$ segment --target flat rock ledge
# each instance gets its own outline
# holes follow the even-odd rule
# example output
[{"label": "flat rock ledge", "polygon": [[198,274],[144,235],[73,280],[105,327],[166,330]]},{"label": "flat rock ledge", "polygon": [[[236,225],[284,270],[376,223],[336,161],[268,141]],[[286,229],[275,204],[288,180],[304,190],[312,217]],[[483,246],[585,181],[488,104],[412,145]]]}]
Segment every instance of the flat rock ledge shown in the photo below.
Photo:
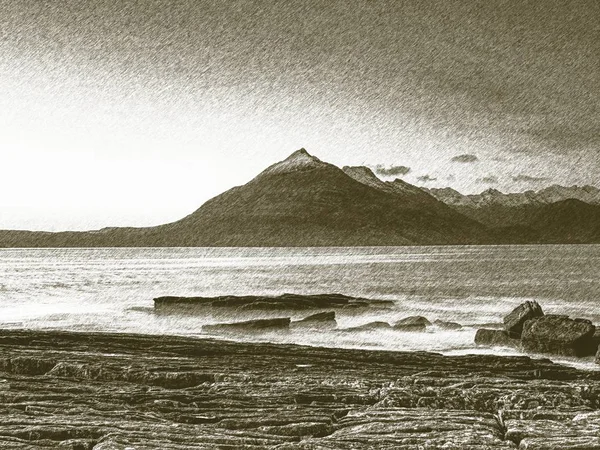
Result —
[{"label": "flat rock ledge", "polygon": [[155,449],[498,449],[600,449],[600,372],[586,372],[540,359],[478,355],[446,357],[439,354],[316,348],[291,345],[259,344],[179,337],[45,331],[0,330],[0,448],[21,449],[53,448],[94,450]]},{"label": "flat rock ledge", "polygon": [[306,295],[286,293],[278,296],[235,296],[231,295],[212,297],[186,297],[170,296],[158,297],[154,299],[154,308],[157,313],[191,313],[208,309],[232,309],[238,311],[267,311],[300,310],[341,309],[347,310],[371,308],[389,308],[394,306],[394,302],[386,300],[369,299],[347,296],[339,294],[322,294]]}]

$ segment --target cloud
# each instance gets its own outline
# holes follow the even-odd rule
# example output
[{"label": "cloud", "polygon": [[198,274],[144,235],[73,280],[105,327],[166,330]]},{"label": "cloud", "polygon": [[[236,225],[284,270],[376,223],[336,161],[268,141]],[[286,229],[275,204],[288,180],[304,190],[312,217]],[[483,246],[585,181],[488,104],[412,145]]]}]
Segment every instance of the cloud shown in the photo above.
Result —
[{"label": "cloud", "polygon": [[436,179],[438,178],[433,178],[429,175],[418,176],[417,180],[423,182],[430,182],[438,180]]},{"label": "cloud", "polygon": [[475,180],[479,183],[488,184],[494,184],[498,183],[498,178],[495,176],[489,175],[484,177],[478,178]]},{"label": "cloud", "polygon": [[522,182],[535,183],[548,180],[548,178],[544,177],[539,177],[531,176],[523,174],[520,174],[516,176],[511,177],[514,182]]},{"label": "cloud", "polygon": [[393,176],[404,175],[408,174],[411,170],[410,168],[405,166],[399,165],[394,165],[386,166],[379,164],[374,167],[376,173],[383,176]]},{"label": "cloud", "polygon": [[477,156],[473,154],[463,154],[455,156],[451,159],[452,162],[467,163],[471,163],[476,162],[479,160]]}]

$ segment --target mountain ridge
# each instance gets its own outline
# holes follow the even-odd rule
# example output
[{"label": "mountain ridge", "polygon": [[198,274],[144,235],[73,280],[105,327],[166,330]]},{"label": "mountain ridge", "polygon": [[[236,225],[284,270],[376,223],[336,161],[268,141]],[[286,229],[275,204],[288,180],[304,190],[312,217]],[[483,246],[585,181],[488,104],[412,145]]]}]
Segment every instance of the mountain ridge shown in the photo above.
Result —
[{"label": "mountain ridge", "polygon": [[[246,184],[234,187],[207,201],[196,210],[179,220],[158,226],[141,228],[119,228],[111,227],[85,232],[64,232],[0,231],[0,247],[219,247],[228,246],[251,247],[370,246],[497,244],[553,242],[561,241],[578,243],[596,240],[600,234],[596,230],[600,207],[581,202],[555,206],[552,202],[532,208],[522,205],[524,220],[491,224],[472,215],[477,208],[472,207],[464,214],[464,206],[447,204],[425,190],[399,179],[392,181],[382,181],[367,167],[337,167],[310,154],[301,148],[283,160],[269,166]],[[494,198],[505,194],[491,190],[484,195]],[[581,227],[570,221],[570,217],[581,217]],[[448,188],[445,193],[452,196],[463,195]],[[513,206],[502,206],[509,211]]]}]

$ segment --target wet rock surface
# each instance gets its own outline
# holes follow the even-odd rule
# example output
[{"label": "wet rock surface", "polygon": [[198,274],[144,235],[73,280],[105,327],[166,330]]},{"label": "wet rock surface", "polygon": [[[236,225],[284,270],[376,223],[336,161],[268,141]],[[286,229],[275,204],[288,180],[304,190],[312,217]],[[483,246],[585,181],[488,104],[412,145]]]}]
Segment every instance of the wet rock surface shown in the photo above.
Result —
[{"label": "wet rock surface", "polygon": [[368,449],[372,448],[405,449],[598,449],[600,422],[600,372],[587,372],[528,357],[505,357],[481,355],[447,357],[437,354],[314,348],[291,345],[258,344],[178,337],[5,330],[0,332],[0,448],[28,449],[59,448],[104,450],[123,449],[264,449]]},{"label": "wet rock surface", "polygon": [[258,319],[238,322],[211,324],[202,326],[202,332],[222,332],[233,333],[256,332],[274,331],[283,330],[288,330],[291,322],[291,318],[275,318],[271,319]]},{"label": "wet rock surface", "polygon": [[432,325],[430,321],[426,318],[422,316],[411,316],[402,319],[397,322],[396,322],[395,326],[421,326],[425,327],[430,326]]},{"label": "wet rock surface", "polygon": [[384,330],[388,330],[392,328],[388,322],[380,321],[369,322],[364,324],[353,327],[345,328],[338,330],[344,332],[358,332]]},{"label": "wet rock surface", "polygon": [[337,327],[337,323],[335,319],[335,311],[328,311],[314,314],[306,317],[300,320],[292,322],[292,325],[295,327],[305,328],[332,329]]},{"label": "wet rock surface", "polygon": [[535,301],[526,301],[518,306],[512,311],[504,317],[504,327],[511,338],[521,338],[523,327],[526,321],[532,319],[544,316],[544,314],[540,305]]},{"label": "wet rock surface", "polygon": [[496,346],[502,347],[517,348],[521,348],[521,341],[518,339],[511,338],[508,333],[504,330],[492,329],[480,329],[476,331],[475,339],[475,343],[479,345]]},{"label": "wet rock surface", "polygon": [[600,364],[600,334],[595,326],[590,320],[581,318],[570,318],[565,315],[558,315],[554,314],[544,315],[540,306],[537,302],[527,301],[516,308],[504,318],[504,330],[483,328],[476,330],[475,343],[479,345],[509,347],[515,348],[525,352],[537,354],[548,354],[572,357],[586,357],[596,355],[596,363]]},{"label": "wet rock surface", "polygon": [[451,330],[458,330],[463,328],[461,324],[454,322],[445,321],[438,319],[433,322],[433,326],[434,325],[442,329]]},{"label": "wet rock surface", "polygon": [[526,321],[523,328],[522,343],[524,349],[531,352],[548,353],[570,356],[589,356],[594,354],[597,349],[597,344],[594,339],[595,327],[589,320],[583,319],[571,319],[566,316],[552,315],[547,315],[539,318]]},{"label": "wet rock surface", "polygon": [[185,297],[169,296],[154,298],[154,307],[157,312],[167,313],[172,312],[192,312],[199,309],[214,308],[228,308],[240,310],[272,311],[291,310],[331,309],[336,308],[344,309],[355,308],[386,308],[394,305],[393,301],[359,298],[337,294],[320,294],[312,295],[285,294],[278,296],[229,296],[207,297]]}]

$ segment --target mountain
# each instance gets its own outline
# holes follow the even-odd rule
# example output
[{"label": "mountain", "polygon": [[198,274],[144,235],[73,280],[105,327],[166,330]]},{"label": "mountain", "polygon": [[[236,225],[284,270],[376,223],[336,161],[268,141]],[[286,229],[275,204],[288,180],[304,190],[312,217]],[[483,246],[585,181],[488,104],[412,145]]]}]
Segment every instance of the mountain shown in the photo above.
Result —
[{"label": "mountain", "polygon": [[538,234],[538,241],[548,243],[600,243],[600,205],[592,205],[576,199],[566,199],[546,205],[533,217],[528,226]]},{"label": "mountain", "polygon": [[587,203],[600,205],[600,189],[593,186],[586,185],[581,187],[576,185],[568,187],[557,185],[553,185],[546,188],[536,191],[529,190],[522,193],[503,193],[495,189],[490,188],[478,194],[464,195],[454,189],[448,188],[421,188],[426,192],[437,198],[439,200],[451,206],[461,206],[480,207],[490,205],[515,206],[528,205],[541,205],[553,203],[569,199],[575,199]]},{"label": "mountain", "polygon": [[451,207],[460,213],[491,227],[509,227],[529,225],[533,220],[545,210],[547,205],[567,200],[574,199],[587,204],[600,205],[600,189],[592,186],[574,186],[566,187],[558,185],[554,185],[537,191],[530,190],[522,193],[503,193],[495,189],[488,189],[478,194],[464,195],[452,188],[432,189],[423,188],[423,190]]},{"label": "mountain", "polygon": [[320,160],[301,149],[284,160],[269,167],[245,185],[235,187],[208,201],[193,213],[173,223],[147,228],[107,228],[99,231],[50,233],[15,231],[0,231],[0,246],[10,247],[119,246],[357,246],[447,244],[480,244],[493,242],[493,237],[484,225],[464,216],[416,187],[402,181],[384,182],[378,180],[367,168],[348,168],[344,170]]},{"label": "mountain", "polygon": [[339,167],[322,161],[301,148],[284,160],[270,166],[245,185],[235,187],[208,201],[191,214],[173,223],[148,228],[112,228],[83,232],[62,232],[0,231],[0,247],[53,247],[168,246],[355,246],[540,243],[600,243],[600,205],[563,197],[575,194],[594,199],[599,190],[588,186],[582,188],[554,186],[537,192],[529,191],[522,194],[504,194],[492,188],[477,195],[463,195],[452,189],[422,189],[400,180],[382,181],[368,167]]}]

